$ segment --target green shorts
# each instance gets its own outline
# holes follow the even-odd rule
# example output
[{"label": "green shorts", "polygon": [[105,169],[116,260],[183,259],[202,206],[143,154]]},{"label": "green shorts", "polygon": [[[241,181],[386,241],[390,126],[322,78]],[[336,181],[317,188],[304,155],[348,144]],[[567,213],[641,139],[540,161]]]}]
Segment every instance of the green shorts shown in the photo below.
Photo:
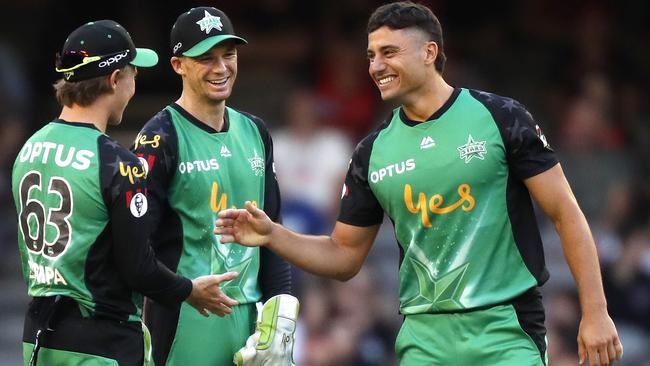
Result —
[{"label": "green shorts", "polygon": [[[253,333],[257,314],[255,304],[245,304],[232,307],[233,313],[222,318],[212,314],[207,318],[202,316],[193,308],[187,304],[183,303],[169,354],[165,364],[169,366],[208,365],[232,365],[234,354],[245,345],[246,339]],[[152,338],[156,336],[152,328]],[[154,343],[154,354],[156,349]]]},{"label": "green shorts", "polygon": [[398,335],[395,347],[401,366],[441,365],[450,366],[485,365],[496,366],[545,366],[545,357],[529,334],[522,329],[513,305],[499,305],[488,309],[457,313],[407,315]]}]

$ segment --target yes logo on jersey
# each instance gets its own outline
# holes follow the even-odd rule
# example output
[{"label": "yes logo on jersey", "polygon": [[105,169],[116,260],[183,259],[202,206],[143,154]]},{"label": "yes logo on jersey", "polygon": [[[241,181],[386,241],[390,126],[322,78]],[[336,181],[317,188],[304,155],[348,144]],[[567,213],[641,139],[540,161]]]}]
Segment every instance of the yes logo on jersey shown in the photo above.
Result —
[{"label": "yes logo on jersey", "polygon": [[469,184],[464,183],[458,186],[457,192],[460,198],[447,206],[443,206],[444,202],[444,198],[439,194],[435,194],[429,200],[424,192],[418,193],[417,204],[413,199],[412,188],[409,183],[404,186],[404,199],[405,205],[408,211],[413,214],[420,214],[423,227],[431,228],[432,226],[429,216],[429,212],[436,214],[447,214],[452,212],[459,208],[466,212],[472,211],[475,206],[475,199],[471,194],[471,188]]},{"label": "yes logo on jersey", "polygon": [[151,147],[155,149],[159,147],[160,146],[160,142],[161,136],[159,135],[154,135],[152,139],[151,140],[147,140],[147,136],[144,134],[138,134],[136,137],[134,144],[134,149],[136,149],[140,146],[147,145],[151,145]]},{"label": "yes logo on jersey", "polygon": [[147,173],[144,165],[137,166],[133,166],[128,163],[126,164],[120,160],[119,165],[119,171],[121,176],[127,177],[131,184],[135,184],[135,179],[146,178]]}]

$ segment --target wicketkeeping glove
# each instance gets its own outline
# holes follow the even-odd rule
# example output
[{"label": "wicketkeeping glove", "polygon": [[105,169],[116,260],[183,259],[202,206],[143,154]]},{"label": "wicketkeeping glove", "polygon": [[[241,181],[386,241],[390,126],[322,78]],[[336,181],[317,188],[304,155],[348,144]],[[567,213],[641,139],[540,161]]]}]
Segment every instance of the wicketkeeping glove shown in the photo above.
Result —
[{"label": "wicketkeeping glove", "polygon": [[282,366],[294,366],[293,355],[294,335],[299,308],[299,300],[292,295],[282,294],[270,298],[263,306],[258,302],[258,314],[255,332],[247,340],[246,345],[237,352],[232,360],[236,366],[259,366],[263,365]]}]

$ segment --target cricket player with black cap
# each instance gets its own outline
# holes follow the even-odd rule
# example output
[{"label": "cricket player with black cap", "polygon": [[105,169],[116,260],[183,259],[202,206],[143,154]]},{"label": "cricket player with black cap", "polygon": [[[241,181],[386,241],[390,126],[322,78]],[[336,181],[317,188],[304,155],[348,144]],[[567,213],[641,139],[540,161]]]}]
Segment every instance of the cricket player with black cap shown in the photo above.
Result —
[{"label": "cricket player with black cap", "polygon": [[32,300],[25,317],[23,340],[24,365],[141,365],[150,363],[150,345],[147,332],[140,320],[143,294],[171,308],[185,301],[207,317],[209,312],[224,315],[218,305],[230,301],[219,289],[220,282],[236,277],[235,273],[190,279],[177,275],[156,260],[147,238],[149,223],[146,172],[138,158],[105,133],[107,126],[120,124],[126,106],[135,92],[136,67],[153,67],[159,59],[155,51],[135,47],[128,32],[112,19],[85,23],[70,34],[56,60],[56,69],[63,77],[53,85],[62,110],[59,117],[48,123],[27,140],[15,161],[12,173],[12,191],[19,219],[18,241],[24,277]]},{"label": "cricket player with black cap", "polygon": [[[144,317],[152,335],[155,365],[227,365],[232,363],[250,365],[261,364],[292,365],[293,334],[299,303],[291,294],[291,276],[289,264],[268,250],[238,246],[227,247],[218,244],[219,238],[213,234],[213,223],[219,211],[232,207],[243,207],[245,201],[253,201],[265,210],[274,221],[279,221],[280,194],[273,166],[272,140],[263,121],[259,117],[226,106],[237,75],[237,46],[247,42],[235,34],[232,23],[224,12],[212,7],[197,7],[179,15],[171,31],[171,66],[182,79],[183,87],[180,97],[153,117],[136,138],[134,152],[148,164],[149,210],[154,218],[156,229],[151,241],[158,258],[177,274],[191,277],[237,271],[240,277],[223,285],[224,292],[239,303],[235,307],[224,302],[223,309],[231,314],[222,318],[203,319],[185,305],[173,312],[154,299],[146,301]],[[267,302],[257,322],[256,305],[259,300]]]}]

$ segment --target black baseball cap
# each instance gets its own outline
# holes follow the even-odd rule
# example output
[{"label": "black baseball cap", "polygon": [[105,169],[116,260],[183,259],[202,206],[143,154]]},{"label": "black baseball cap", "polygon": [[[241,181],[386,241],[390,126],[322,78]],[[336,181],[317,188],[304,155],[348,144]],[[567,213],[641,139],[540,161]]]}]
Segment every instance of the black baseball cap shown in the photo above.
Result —
[{"label": "black baseball cap", "polygon": [[62,73],[65,80],[71,82],[84,80],[99,76],[106,75],[129,64],[139,67],[150,67],[156,65],[158,61],[158,56],[155,51],[145,48],[136,48],[128,32],[119,24],[112,20],[100,20],[87,23],[74,30],[65,41],[62,51],[56,56],[56,71]]},{"label": "black baseball cap", "polygon": [[171,30],[171,48],[173,56],[179,56],[196,57],[202,55],[216,45],[227,40],[232,40],[239,44],[246,44],[247,40],[235,35],[233,26],[230,20],[224,12],[213,7],[196,7],[179,15]]}]

